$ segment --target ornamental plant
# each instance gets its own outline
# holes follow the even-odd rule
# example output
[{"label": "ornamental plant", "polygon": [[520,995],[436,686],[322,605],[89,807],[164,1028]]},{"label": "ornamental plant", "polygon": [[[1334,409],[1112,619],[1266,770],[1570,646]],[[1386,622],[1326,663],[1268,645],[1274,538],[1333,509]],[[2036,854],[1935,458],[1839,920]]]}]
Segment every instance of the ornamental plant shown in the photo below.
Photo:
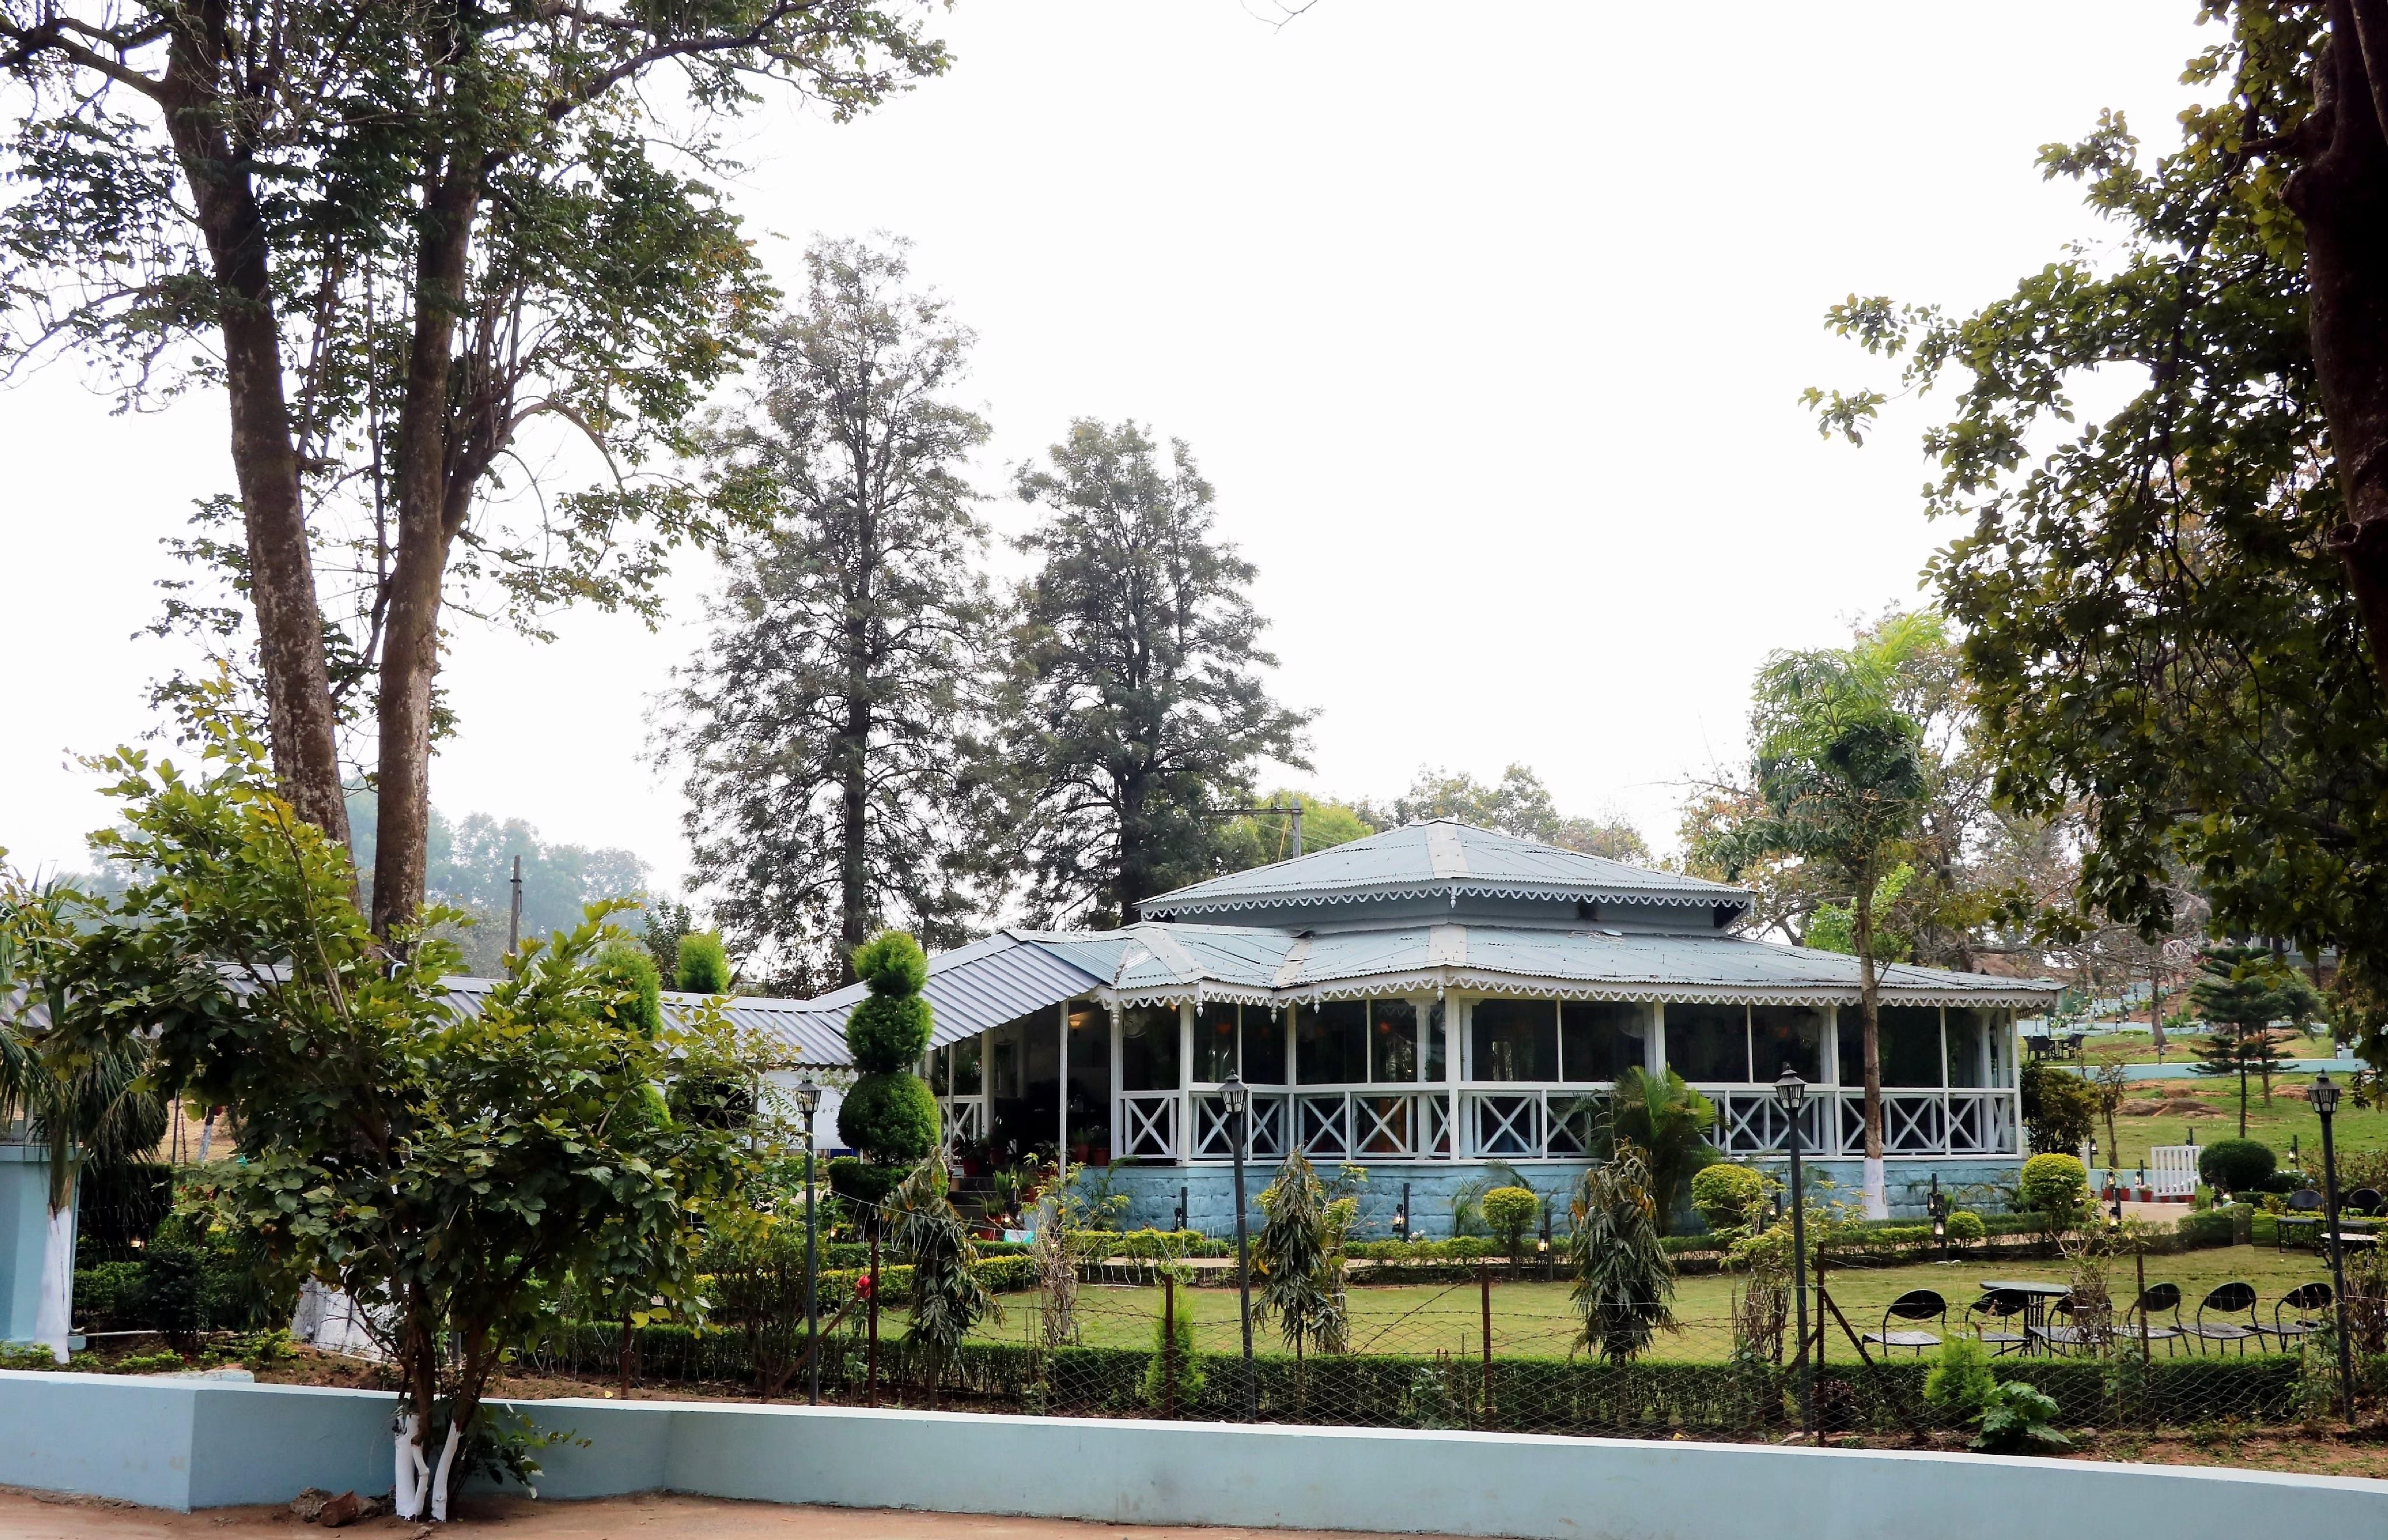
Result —
[{"label": "ornamental plant", "polygon": [[1691,1203],[1711,1229],[1747,1228],[1764,1200],[1768,1185],[1767,1177],[1754,1167],[1733,1164],[1715,1164],[1697,1172],[1691,1180]]},{"label": "ornamental plant", "polygon": [[1569,1298],[1581,1323],[1577,1345],[1620,1365],[1649,1347],[1657,1330],[1678,1330],[1670,1305],[1675,1290],[1672,1265],[1662,1245],[1658,1211],[1639,1149],[1620,1139],[1608,1163],[1589,1168],[1579,1180],[1571,1207],[1572,1225],[1566,1254],[1577,1278]]},{"label": "ornamental plant", "polygon": [[1531,1190],[1524,1187],[1505,1186],[1489,1190],[1481,1200],[1481,1207],[1487,1225],[1514,1262],[1521,1254],[1524,1235],[1540,1215],[1540,1202]]},{"label": "ornamental plant", "polygon": [[2025,1381],[2008,1381],[1995,1385],[1985,1399],[1979,1423],[1979,1433],[1971,1445],[1977,1451],[1994,1453],[2020,1453],[2039,1449],[2057,1449],[2070,1446],[2071,1440],[2051,1424],[2061,1408],[2053,1399]]},{"label": "ornamental plant", "polygon": [[1988,1353],[1980,1342],[1953,1336],[1942,1343],[1932,1368],[1927,1373],[1924,1392],[1925,1402],[1950,1422],[1976,1422],[1995,1388]]},{"label": "ornamental plant", "polygon": [[2199,1176],[2218,1192],[2234,1194],[2256,1190],[2276,1173],[2277,1158],[2273,1151],[2257,1140],[2241,1138],[2218,1140],[2203,1150],[2199,1158]]},{"label": "ornamental plant", "polygon": [[1950,1213],[1945,1222],[1945,1231],[1948,1239],[1954,1243],[1969,1243],[1980,1241],[1987,1237],[1987,1225],[1980,1215],[1971,1211],[1958,1210]]},{"label": "ornamental plant", "polygon": [[936,1147],[941,1126],[940,1113],[930,1087],[912,1072],[929,1045],[934,1012],[921,992],[927,979],[927,958],[917,941],[904,931],[887,930],[867,941],[852,954],[855,973],[870,992],[849,1015],[845,1037],[858,1075],[838,1110],[838,1132],[843,1142],[859,1152],[867,1167],[877,1167],[856,1182],[856,1197],[876,1203],[899,1181],[902,1169],[923,1160]]},{"label": "ornamental plant", "polygon": [[707,995],[726,995],[731,990],[732,972],[725,948],[718,932],[684,934],[677,944],[675,985],[680,991]]},{"label": "ornamental plant", "polygon": [[2024,1162],[2017,1192],[2023,1208],[2047,1216],[2051,1227],[2062,1231],[2076,1227],[2090,1208],[2087,1169],[2077,1156],[2051,1152],[2036,1155]]}]

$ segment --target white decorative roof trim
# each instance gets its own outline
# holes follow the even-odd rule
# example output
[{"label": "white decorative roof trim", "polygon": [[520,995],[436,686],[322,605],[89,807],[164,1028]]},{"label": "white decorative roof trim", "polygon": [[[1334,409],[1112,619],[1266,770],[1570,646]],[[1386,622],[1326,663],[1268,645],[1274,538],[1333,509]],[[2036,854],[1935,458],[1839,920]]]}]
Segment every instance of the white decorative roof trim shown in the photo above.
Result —
[{"label": "white decorative roof trim", "polygon": [[[1203,1000],[1274,1007],[1379,996],[1424,995],[1444,990],[1471,994],[1648,1003],[1736,1003],[1814,1006],[1859,1004],[1861,999],[1855,986],[1747,986],[1645,982],[1627,984],[1579,980],[1525,979],[1440,967],[1320,982],[1312,986],[1266,990],[1202,984],[1200,996]],[[1997,988],[1908,987],[1886,985],[1878,990],[1882,1004],[1904,1006],[2039,1008],[2063,988],[2061,985],[2001,980]],[[1111,1003],[1120,1008],[1188,1003],[1198,999],[1195,985],[1184,983],[1108,995]]]},{"label": "white decorative roof trim", "polygon": [[1378,898],[1431,898],[1444,896],[1521,899],[1570,897],[1587,901],[1650,903],[1667,907],[1704,908],[1727,903],[1747,910],[1752,899],[1746,890],[1721,887],[1687,891],[1680,889],[1593,888],[1568,883],[1530,884],[1505,883],[1498,885],[1439,881],[1427,884],[1378,885],[1333,890],[1319,886],[1244,894],[1211,900],[1175,904],[1155,909],[1148,918],[1357,901]]}]

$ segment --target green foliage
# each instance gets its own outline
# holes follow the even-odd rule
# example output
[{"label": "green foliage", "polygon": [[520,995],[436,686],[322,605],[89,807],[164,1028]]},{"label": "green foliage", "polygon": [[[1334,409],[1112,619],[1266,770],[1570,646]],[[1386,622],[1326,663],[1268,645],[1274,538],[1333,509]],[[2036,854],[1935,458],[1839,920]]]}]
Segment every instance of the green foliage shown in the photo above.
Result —
[{"label": "green foliage", "polygon": [[406,1401],[426,1427],[440,1404],[469,1430],[489,1373],[563,1293],[567,1279],[602,1254],[636,1259],[642,1292],[678,1300],[690,1290],[695,1223],[741,1184],[756,1156],[745,1138],[674,1122],[656,1092],[691,1058],[733,1061],[745,1051],[716,1014],[650,1035],[638,1021],[641,994],[598,961],[613,935],[598,913],[570,934],[530,948],[471,1013],[455,1009],[439,983],[456,962],[452,947],[419,937],[393,961],[350,901],[348,857],[274,795],[261,747],[233,720],[216,717],[197,777],[128,749],[99,761],[126,813],[101,845],[139,876],[114,903],[82,905],[71,932],[43,941],[40,971],[64,986],[61,1040],[98,1050],[135,1028],[154,1034],[158,1086],[230,1106],[237,1159],[224,1164],[208,1232],[251,1248],[260,1277],[314,1277],[350,1294],[367,1318],[383,1322]]},{"label": "green foliage", "polygon": [[2011,1381],[1998,1383],[1985,1398],[1980,1417],[1980,1431],[1972,1446],[1977,1450],[1993,1453],[2013,1453],[2069,1447],[2072,1441],[2051,1425],[2061,1410],[2057,1402],[2027,1382]]},{"label": "green foliage", "polygon": [[1994,1384],[1988,1350],[1977,1341],[1952,1336],[1943,1343],[1925,1379],[1924,1393],[1926,1403],[1947,1421],[1971,1421],[1979,1417],[1993,1392]]},{"label": "green foliage", "polygon": [[1259,1277],[1253,1309],[1258,1319],[1275,1317],[1285,1341],[1296,1352],[1340,1353],[1347,1350],[1349,1325],[1344,1279],[1343,1236],[1357,1208],[1353,1198],[1334,1196],[1299,1150],[1289,1152],[1258,1202],[1264,1223],[1251,1246],[1252,1268]]},{"label": "green foliage", "polygon": [[1160,1316],[1154,1317],[1152,1357],[1138,1391],[1145,1405],[1160,1409],[1167,1404],[1171,1389],[1164,1381],[1164,1351],[1171,1352],[1175,1381],[1175,1405],[1181,1415],[1199,1406],[1209,1381],[1197,1348],[1189,1297],[1175,1314],[1174,1345]]},{"label": "green foliage", "polygon": [[1951,1242],[1969,1243],[1986,1239],[1988,1228],[1980,1215],[1968,1210],[1955,1210],[1948,1215],[1944,1226],[1945,1234]]},{"label": "green foliage", "polygon": [[924,1161],[897,1188],[890,1199],[893,1242],[910,1265],[908,1334],[931,1352],[933,1386],[941,1367],[952,1358],[972,1329],[983,1318],[1001,1317],[999,1309],[976,1270],[977,1252],[968,1228],[951,1203],[943,1161]]},{"label": "green foliage", "polygon": [[1747,1227],[1763,1204],[1770,1183],[1763,1173],[1746,1165],[1720,1163],[1698,1171],[1692,1178],[1690,1191],[1693,1205],[1713,1230]]},{"label": "green foliage", "polygon": [[733,972],[721,939],[717,931],[684,934],[678,938],[676,948],[675,986],[679,991],[714,996],[729,994],[732,987]]},{"label": "green foliage", "polygon": [[855,976],[866,985],[873,997],[900,999],[918,996],[928,981],[928,959],[918,939],[901,930],[884,930],[857,947],[851,961]]},{"label": "green foliage", "polygon": [[907,1173],[901,1165],[877,1165],[854,1156],[836,1156],[827,1163],[827,1178],[832,1193],[867,1208],[883,1206]]},{"label": "green foliage", "polygon": [[896,1074],[918,1064],[928,1046],[933,1027],[933,1009],[925,997],[870,994],[854,1007],[848,1021],[845,1036],[857,1068],[866,1074]]},{"label": "green foliage", "polygon": [[905,1072],[859,1075],[840,1103],[837,1130],[843,1143],[863,1152],[872,1164],[899,1168],[925,1159],[937,1145],[941,1126],[941,1113],[930,1087],[916,1075]]},{"label": "green foliage", "polygon": [[1672,1265],[1660,1242],[1662,1229],[1639,1151],[1620,1139],[1607,1163],[1589,1168],[1578,1181],[1570,1209],[1572,1226],[1564,1253],[1576,1279],[1569,1298],[1581,1324],[1576,1344],[1616,1364],[1625,1364],[1648,1347],[1658,1330],[1676,1330],[1670,1305],[1674,1291]]},{"label": "green foliage", "polygon": [[1523,1187],[1507,1186],[1491,1189],[1482,1196],[1481,1206],[1486,1223],[1506,1252],[1514,1257],[1521,1251],[1523,1237],[1534,1224],[1540,1213],[1540,1201],[1531,1190]]},{"label": "green foliage", "polygon": [[1715,1106],[1671,1068],[1654,1077],[1640,1066],[1630,1066],[1618,1076],[1607,1108],[1607,1124],[1596,1133],[1595,1153],[1603,1155],[1630,1144],[1635,1152],[1635,1164],[1653,1201],[1659,1235],[1670,1233],[1673,1214],[1695,1174],[1721,1159],[1707,1137],[1716,1121]]},{"label": "green foliage", "polygon": [[608,1008],[617,1012],[620,1024],[653,1039],[662,1030],[661,981],[655,963],[643,948],[617,940],[602,947],[591,962],[592,972],[623,997],[618,1006]]},{"label": "green foliage", "polygon": [[1597,817],[1562,815],[1541,777],[1527,765],[1513,763],[1505,768],[1498,783],[1481,783],[1469,774],[1425,767],[1418,771],[1407,791],[1384,809],[1362,803],[1360,815],[1381,829],[1445,817],[1492,831],[1632,864],[1649,865],[1652,854],[1640,833],[1620,815],[1611,813]]},{"label": "green foliage", "polygon": [[2265,1181],[2275,1174],[2278,1161],[2273,1150],[2258,1141],[2245,1139],[2229,1139],[2216,1141],[2200,1151],[2198,1168],[2202,1179],[2221,1193],[2242,1193],[2259,1190]]},{"label": "green foliage", "polygon": [[1264,623],[1248,598],[1256,569],[1216,535],[1213,493],[1182,440],[1169,446],[1169,464],[1142,426],[1080,419],[1049,452],[1050,468],[1022,467],[1015,490],[1045,515],[1019,543],[1039,565],[1021,589],[1010,668],[997,708],[1004,839],[1028,870],[1027,908],[1041,920],[1073,914],[1099,924],[1128,919],[1137,902],[1212,872],[1222,829],[1210,809],[1244,803],[1260,760],[1307,770],[1302,736],[1308,717],[1271,699],[1263,674],[1276,660],[1258,644]]},{"label": "green foliage", "polygon": [[2046,1215],[2060,1230],[2074,1228],[2089,1213],[2090,1194],[2087,1169],[2076,1155],[2051,1152],[2034,1155],[2024,1162],[2018,1183],[2018,1199],[2025,1209]]},{"label": "green foliage", "polygon": [[[1238,872],[1292,857],[1290,817],[1246,815],[1222,821],[1212,859],[1216,872]],[[1344,844],[1378,832],[1363,809],[1301,792],[1279,789],[1267,793],[1251,805],[1260,808],[1302,809],[1303,851],[1306,855]]]},{"label": "green foliage", "polygon": [[2042,1063],[2033,1062],[2023,1065],[2019,1077],[2023,1116],[2032,1149],[2050,1153],[2071,1152],[2088,1142],[2095,1131],[2100,1108],[2095,1090],[2083,1076]]}]

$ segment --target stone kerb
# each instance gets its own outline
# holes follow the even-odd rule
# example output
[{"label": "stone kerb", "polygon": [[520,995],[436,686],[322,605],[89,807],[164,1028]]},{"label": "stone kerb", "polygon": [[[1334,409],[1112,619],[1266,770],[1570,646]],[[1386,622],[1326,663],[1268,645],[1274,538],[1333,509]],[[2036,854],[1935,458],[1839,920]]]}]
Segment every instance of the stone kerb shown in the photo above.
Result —
[{"label": "stone kerb", "polygon": [[[699,1403],[576,1400],[514,1404],[540,1426],[585,1440],[546,1450],[542,1497],[565,1500],[663,1489],[728,1498],[1137,1522],[1289,1527],[1614,1540],[1712,1540],[1719,1534],[1764,1534],[1771,1540],[2142,1540],[2148,1535],[2261,1533],[2293,1511],[2301,1532],[2361,1534],[2388,1528],[2388,1483],[2242,1471],[1897,1452],[1788,1450],[1767,1446],[1378,1430],[1251,1427]],[[377,1493],[390,1485],[389,1395],[364,1392],[41,1373],[0,1374],[0,1483],[104,1496],[171,1509],[286,1501],[305,1486]]]}]

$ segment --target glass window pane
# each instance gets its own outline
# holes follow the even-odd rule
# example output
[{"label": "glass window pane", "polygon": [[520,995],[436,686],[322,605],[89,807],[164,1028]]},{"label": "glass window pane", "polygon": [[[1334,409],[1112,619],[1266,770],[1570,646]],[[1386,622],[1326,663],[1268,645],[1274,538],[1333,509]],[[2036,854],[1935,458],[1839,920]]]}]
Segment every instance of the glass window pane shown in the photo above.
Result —
[{"label": "glass window pane", "polygon": [[1749,1081],[1747,1052],[1747,1017],[1745,1006],[1715,1004],[1669,1004],[1663,1008],[1667,1064],[1687,1081],[1741,1083]]},{"label": "glass window pane", "polygon": [[1368,1031],[1369,1081],[1415,1083],[1417,1078],[1417,1014],[1415,1003],[1401,999],[1375,999],[1368,1002]]},{"label": "glass window pane", "polygon": [[1195,1029],[1195,1060],[1192,1079],[1198,1082],[1219,1082],[1237,1071],[1237,1042],[1239,1007],[1234,1003],[1207,1002],[1198,1010]]},{"label": "glass window pane", "polygon": [[1763,1084],[1773,1082],[1786,1066],[1811,1084],[1821,1080],[1823,1012],[1816,1007],[1757,1005],[1751,1007],[1753,1079]]},{"label": "glass window pane", "polygon": [[1618,1001],[1567,1001],[1560,1006],[1562,1047],[1561,1068],[1569,1082],[1612,1082],[1624,1068],[1644,1066],[1648,1010],[1640,1003]]},{"label": "glass window pane", "polygon": [[981,1091],[982,1054],[986,1039],[983,1034],[953,1046],[949,1050],[954,1057],[953,1095],[968,1097],[978,1096]]},{"label": "glass window pane", "polygon": [[[1122,1012],[1121,1041],[1122,1088],[1129,1091],[1174,1089],[1178,1087],[1179,1012],[1176,1007],[1136,1007]],[[1072,1045],[1073,1070],[1082,1035],[1073,1035]]]},{"label": "glass window pane", "polygon": [[1477,999],[1471,1012],[1471,1075],[1479,1081],[1553,1081],[1557,1077],[1557,1003],[1549,999]]},{"label": "glass window pane", "polygon": [[[1937,1088],[1940,1084],[1940,1011],[1937,1007],[1885,1006],[1879,1008],[1879,1059],[1882,1085],[1886,1088]],[[1844,1038],[1857,1038],[1861,1044],[1855,1061],[1858,1067],[1847,1083],[1861,1087],[1861,1015],[1855,1008],[1845,1008],[1843,1019]],[[1851,1060],[1851,1051],[1845,1047],[1843,1056],[1846,1066]]]},{"label": "glass window pane", "polygon": [[1437,1000],[1429,1009],[1426,1029],[1427,1047],[1425,1077],[1428,1081],[1440,1083],[1447,1081],[1446,1007],[1442,1000]]},{"label": "glass window pane", "polygon": [[1988,1084],[1985,1048],[1988,1012],[1969,1008],[1949,1008],[1944,1012],[1949,1086],[1955,1088],[1977,1088]]},{"label": "glass window pane", "polygon": [[1241,1034],[1242,1043],[1241,1075],[1249,1085],[1286,1085],[1286,1019],[1277,1012],[1263,1006],[1246,1006],[1241,1011]]},{"label": "glass window pane", "polygon": [[1296,1067],[1299,1083],[1310,1085],[1348,1083],[1365,1080],[1365,1005],[1359,1000],[1324,1002],[1297,1009],[1295,1031]]}]

